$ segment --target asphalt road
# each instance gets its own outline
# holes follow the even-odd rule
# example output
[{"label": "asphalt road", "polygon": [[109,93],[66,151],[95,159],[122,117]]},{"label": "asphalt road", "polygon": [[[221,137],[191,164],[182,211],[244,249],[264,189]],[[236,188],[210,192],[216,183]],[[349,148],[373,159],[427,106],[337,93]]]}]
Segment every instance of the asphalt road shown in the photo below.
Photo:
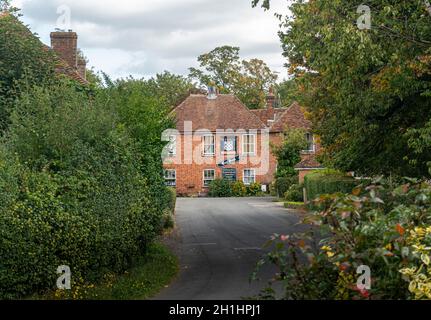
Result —
[{"label": "asphalt road", "polygon": [[202,198],[179,198],[177,204],[177,220],[178,234],[176,238],[174,247],[180,259],[181,270],[176,280],[155,299],[164,300],[235,300],[250,297],[257,294],[274,274],[275,268],[267,266],[260,276],[262,281],[250,283],[249,278],[257,262],[264,253],[262,246],[274,233],[283,234],[289,234],[305,230],[303,226],[298,226],[299,216],[293,212],[285,209],[270,198],[236,198],[224,199]]}]

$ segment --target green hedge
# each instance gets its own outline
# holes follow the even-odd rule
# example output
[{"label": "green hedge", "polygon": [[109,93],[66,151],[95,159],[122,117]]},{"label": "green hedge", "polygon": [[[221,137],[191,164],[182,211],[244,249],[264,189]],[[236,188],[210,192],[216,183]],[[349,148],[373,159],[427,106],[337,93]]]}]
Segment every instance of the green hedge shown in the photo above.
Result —
[{"label": "green hedge", "polygon": [[337,193],[339,192],[344,193],[351,193],[353,189],[357,186],[363,182],[344,175],[340,173],[330,172],[328,173],[323,171],[321,172],[315,172],[305,176],[304,184],[306,191],[308,201],[311,201],[317,198],[319,195]]},{"label": "green hedge", "polygon": [[168,210],[167,193],[154,195],[154,188],[165,190],[161,177],[162,169],[160,165],[160,183],[142,170],[145,165],[156,165],[156,151],[161,151],[161,147],[155,146],[154,158],[143,150],[126,126],[118,121],[115,107],[97,95],[88,100],[87,94],[77,92],[75,88],[62,84],[57,87],[48,89],[36,88],[25,94],[14,104],[9,130],[0,143],[0,299],[12,299],[55,288],[58,266],[65,265],[70,266],[72,273],[72,285],[79,283],[96,283],[107,273],[121,273],[128,269],[136,258],[144,254],[150,242],[163,230],[163,211]]},{"label": "green hedge", "polygon": [[177,198],[176,189],[174,188],[169,187],[167,188],[168,196],[168,206],[172,214],[175,214],[176,202]]},{"label": "green hedge", "polygon": [[303,192],[304,186],[303,184],[293,184],[284,195],[285,199],[290,202],[303,202],[304,200]]},{"label": "green hedge", "polygon": [[253,183],[246,187],[242,181],[237,181],[233,182],[225,179],[215,179],[210,185],[208,195],[211,197],[234,197],[255,196],[259,196],[262,192],[261,190],[262,188],[260,183]]},{"label": "green hedge", "polygon": [[282,197],[289,189],[292,185],[297,184],[299,179],[297,175],[293,175],[295,176],[283,177],[278,177],[275,181],[274,187],[275,187],[276,194],[278,197]]}]

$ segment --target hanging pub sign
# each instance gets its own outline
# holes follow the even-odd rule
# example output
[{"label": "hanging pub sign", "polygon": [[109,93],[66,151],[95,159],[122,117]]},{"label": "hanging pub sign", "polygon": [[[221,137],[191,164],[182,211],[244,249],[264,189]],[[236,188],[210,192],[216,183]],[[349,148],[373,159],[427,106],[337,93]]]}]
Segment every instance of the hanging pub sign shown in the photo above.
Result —
[{"label": "hanging pub sign", "polygon": [[222,171],[222,176],[224,180],[232,181],[236,181],[237,179],[237,170],[233,168],[223,168]]},{"label": "hanging pub sign", "polygon": [[238,154],[235,158],[229,159],[226,160],[218,164],[219,167],[223,167],[227,165],[234,164],[232,163],[238,162],[240,161],[240,157]]}]

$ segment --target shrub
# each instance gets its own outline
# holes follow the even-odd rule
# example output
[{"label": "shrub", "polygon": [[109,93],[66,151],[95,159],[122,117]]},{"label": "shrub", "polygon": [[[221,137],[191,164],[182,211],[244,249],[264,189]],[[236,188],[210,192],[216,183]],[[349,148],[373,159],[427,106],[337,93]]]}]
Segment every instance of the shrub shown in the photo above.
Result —
[{"label": "shrub", "polygon": [[345,193],[350,193],[357,186],[363,182],[359,181],[351,177],[335,172],[316,172],[305,176],[304,186],[305,186],[308,201],[312,201],[320,195],[336,193],[338,192]]},{"label": "shrub", "polygon": [[256,182],[251,184],[247,187],[247,194],[250,196],[256,196],[262,193],[262,185],[259,183]]},{"label": "shrub", "polygon": [[304,201],[303,192],[304,185],[302,184],[293,184],[285,194],[285,200],[292,202],[302,202]]},{"label": "shrub", "polygon": [[298,182],[298,176],[296,175],[292,175],[294,176],[280,177],[275,180],[275,186],[276,194],[280,197],[281,197],[288,191],[290,187]]},{"label": "shrub", "polygon": [[[162,211],[157,203],[161,204],[165,197],[156,196],[152,190],[155,186],[162,191],[163,184],[143,174],[142,167],[144,163],[157,163],[150,155],[143,154],[139,145],[124,125],[119,123],[114,107],[96,95],[92,99],[68,85],[60,84],[49,89],[35,88],[24,94],[13,109],[9,131],[0,144],[0,298],[10,299],[23,296],[54,287],[58,276],[56,272],[58,265],[69,265],[74,276],[90,282],[97,281],[107,272],[123,272],[146,250],[147,246],[163,229]],[[163,205],[166,209],[169,205],[164,201]]]},{"label": "shrub", "polygon": [[243,197],[247,195],[247,189],[243,182],[241,181],[237,181],[233,183],[232,183],[231,187],[233,196],[238,197]]},{"label": "shrub", "polygon": [[[316,200],[323,209],[304,218],[303,222],[312,226],[309,232],[287,236],[274,236],[274,250],[259,261],[259,267],[269,262],[279,267],[277,280],[282,282],[285,291],[282,298],[289,299],[431,299],[429,288],[431,284],[430,272],[431,244],[431,185],[427,182],[408,180],[397,187],[384,180],[379,180],[366,187],[358,187],[350,194],[341,194],[326,195]],[[371,269],[372,285],[371,290],[359,289],[356,284],[358,279],[357,268],[364,265]]]},{"label": "shrub", "polygon": [[229,181],[225,179],[215,179],[215,180],[211,182],[209,189],[209,196],[214,197],[231,197],[233,194],[232,187],[232,183]]},{"label": "shrub", "polygon": [[165,189],[167,189],[168,197],[168,206],[170,210],[170,211],[173,215],[175,214],[176,204],[177,197],[176,190],[177,189],[169,187]]}]

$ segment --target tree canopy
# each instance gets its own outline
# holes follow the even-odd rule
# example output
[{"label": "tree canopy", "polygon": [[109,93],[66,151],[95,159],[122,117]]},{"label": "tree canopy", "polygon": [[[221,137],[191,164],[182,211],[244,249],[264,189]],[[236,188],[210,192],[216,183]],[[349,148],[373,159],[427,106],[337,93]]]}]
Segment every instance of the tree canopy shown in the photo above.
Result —
[{"label": "tree canopy", "polygon": [[[429,176],[427,164],[431,158],[431,148],[417,147],[424,141],[429,141],[429,129],[431,118],[431,17],[423,0],[402,1],[374,0],[366,2],[371,11],[371,28],[359,28],[357,22],[364,13],[357,9],[362,2],[353,0],[339,1],[316,0],[312,1],[296,0],[290,5],[291,15],[284,17],[280,36],[289,71],[296,79],[302,104],[311,111],[315,132],[321,136],[326,164],[346,171],[351,170],[364,174],[389,174],[419,176]],[[268,8],[271,2],[254,0],[252,4]]]},{"label": "tree canopy", "polygon": [[252,109],[262,108],[265,104],[265,100],[266,94],[269,90],[275,84],[278,77],[276,73],[272,71],[264,61],[258,59],[244,60],[240,60],[240,47],[224,46],[216,48],[210,52],[198,57],[200,68],[190,68],[190,78],[197,81],[199,86],[206,87],[210,85],[218,87],[221,93],[230,93],[234,94],[247,106]]}]

